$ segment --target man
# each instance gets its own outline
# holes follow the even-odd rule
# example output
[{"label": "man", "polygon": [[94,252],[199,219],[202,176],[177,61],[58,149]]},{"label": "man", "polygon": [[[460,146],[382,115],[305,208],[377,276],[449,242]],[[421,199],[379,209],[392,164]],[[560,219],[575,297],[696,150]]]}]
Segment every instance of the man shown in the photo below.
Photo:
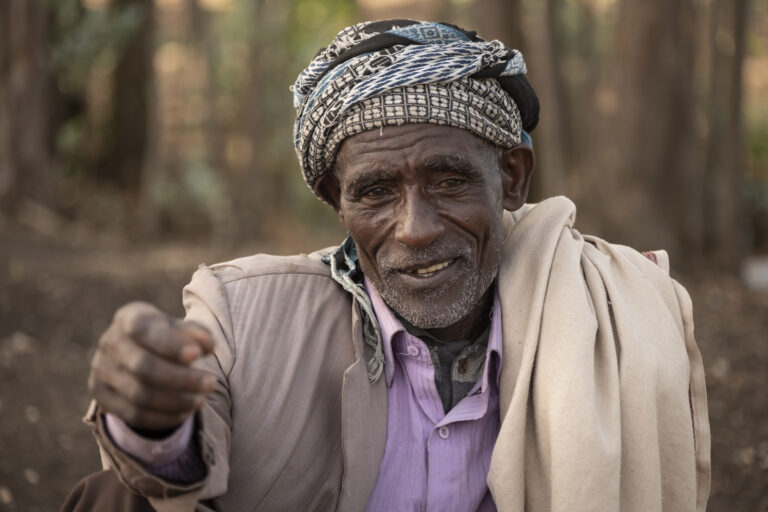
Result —
[{"label": "man", "polygon": [[709,481],[709,436],[702,365],[694,340],[689,295],[670,278],[664,252],[641,254],[573,230],[574,205],[563,197],[525,206],[534,157],[528,133],[538,121],[538,100],[526,80],[522,54],[449,25],[398,20],[359,24],[342,31],[299,77],[294,87],[296,109],[295,142],[305,180],[316,194],[330,204],[351,236],[339,247],[293,258],[259,255],[199,269],[184,291],[185,321],[173,320],[145,303],[122,307],[98,345],[89,383],[95,401],[88,415],[105,459],[125,487],[107,473],[81,483],[64,508],[146,506],[144,499],[127,494],[126,486],[160,510],[499,510],[509,511],[588,510],[657,511],[705,510]]}]

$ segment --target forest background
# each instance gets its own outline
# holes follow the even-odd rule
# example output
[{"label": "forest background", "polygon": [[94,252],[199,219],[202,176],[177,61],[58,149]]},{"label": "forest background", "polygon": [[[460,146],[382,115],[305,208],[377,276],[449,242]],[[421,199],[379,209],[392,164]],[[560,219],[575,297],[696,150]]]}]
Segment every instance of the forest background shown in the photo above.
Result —
[{"label": "forest background", "polygon": [[181,315],[180,289],[197,265],[259,251],[275,253],[307,252],[343,238],[332,211],[310,194],[300,175],[290,136],[294,114],[289,88],[298,73],[342,27],[364,19],[392,17],[449,21],[522,50],[527,60],[530,79],[542,102],[541,120],[533,135],[537,159],[532,201],[562,193],[577,202],[579,230],[643,249],[667,248],[675,276],[688,286],[694,299],[698,339],[707,369],[713,439],[712,511],[768,511],[768,185],[768,3],[753,0],[1,0],[0,13],[0,510],[54,510],[77,480],[100,466],[95,446],[79,419],[88,403],[85,385],[92,349],[116,307],[129,300],[146,300]]}]

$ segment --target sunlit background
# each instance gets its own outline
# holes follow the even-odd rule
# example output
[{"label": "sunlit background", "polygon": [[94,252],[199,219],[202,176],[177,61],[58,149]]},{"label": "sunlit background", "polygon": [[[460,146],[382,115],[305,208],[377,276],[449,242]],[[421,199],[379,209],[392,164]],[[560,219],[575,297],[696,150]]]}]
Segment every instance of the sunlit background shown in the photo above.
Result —
[{"label": "sunlit background", "polygon": [[768,183],[768,3],[753,0],[0,0],[0,510],[55,510],[78,479],[100,466],[92,440],[79,420],[87,404],[85,385],[92,349],[116,307],[129,300],[148,300],[181,315],[180,289],[198,264],[263,251],[279,253],[306,252],[337,242],[344,236],[332,211],[312,196],[301,178],[292,144],[293,105],[289,87],[299,72],[342,27],[369,18],[408,18],[449,21],[522,50],[542,105],[540,122],[533,134],[537,163],[532,201],[562,193],[577,202],[579,230],[644,249],[667,248],[671,255],[673,272],[693,293],[699,341],[708,373],[714,465],[711,511],[768,511]]}]

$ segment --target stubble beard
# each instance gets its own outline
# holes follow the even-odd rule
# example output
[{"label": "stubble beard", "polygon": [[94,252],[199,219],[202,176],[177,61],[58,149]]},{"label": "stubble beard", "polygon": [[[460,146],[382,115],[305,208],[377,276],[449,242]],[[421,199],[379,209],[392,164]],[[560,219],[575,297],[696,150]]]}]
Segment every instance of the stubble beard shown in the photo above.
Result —
[{"label": "stubble beard", "polygon": [[[492,243],[490,247],[495,247],[490,264],[478,270],[477,255],[471,246],[456,248],[449,247],[445,244],[438,244],[419,250],[408,249],[408,254],[392,257],[384,256],[377,260],[379,273],[370,273],[369,278],[387,305],[399,315],[411,324],[422,329],[434,329],[448,327],[458,322],[470,313],[481,300],[492,284],[497,274],[501,257],[501,243]],[[459,266],[452,279],[436,288],[424,291],[420,290],[411,291],[395,284],[395,275],[399,269],[430,261],[444,261],[452,258],[456,260],[452,263]],[[442,298],[457,287],[460,288],[455,300],[448,305],[442,304]]]}]

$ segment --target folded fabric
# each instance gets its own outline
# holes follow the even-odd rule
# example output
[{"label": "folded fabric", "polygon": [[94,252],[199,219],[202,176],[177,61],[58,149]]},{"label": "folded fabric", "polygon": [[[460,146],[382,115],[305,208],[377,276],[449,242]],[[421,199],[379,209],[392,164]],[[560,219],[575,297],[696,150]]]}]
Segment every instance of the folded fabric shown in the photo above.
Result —
[{"label": "folded fabric", "polygon": [[[667,271],[632,249],[581,234],[572,227],[576,209],[569,199],[558,197],[527,206],[508,217],[504,259],[499,276],[503,321],[504,345],[501,379],[501,429],[494,451],[488,482],[498,509],[507,512],[596,511],[648,512],[705,510],[710,478],[710,437],[702,361],[694,340],[691,301],[685,289],[669,277]],[[667,261],[661,251],[659,261]]]}]

